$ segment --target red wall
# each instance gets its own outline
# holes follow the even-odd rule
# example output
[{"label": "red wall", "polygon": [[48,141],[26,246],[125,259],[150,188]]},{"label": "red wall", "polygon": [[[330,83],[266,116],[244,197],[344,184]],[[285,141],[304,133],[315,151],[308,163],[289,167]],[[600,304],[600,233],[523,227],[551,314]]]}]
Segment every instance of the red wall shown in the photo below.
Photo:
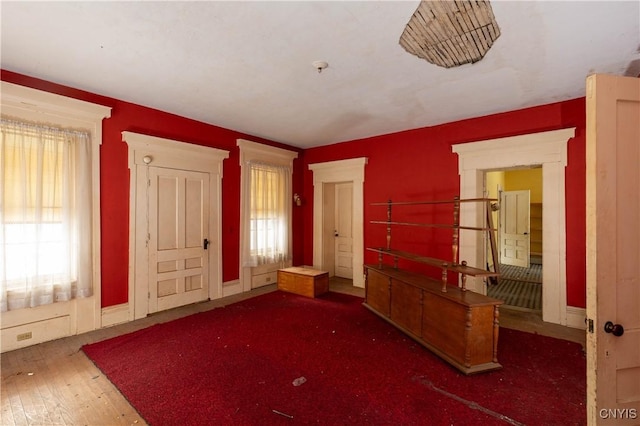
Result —
[{"label": "red wall", "polygon": [[[365,171],[364,197],[365,246],[384,246],[384,232],[370,224],[370,220],[385,219],[385,208],[369,206],[371,202],[385,201],[390,198],[397,200],[449,199],[460,192],[456,155],[451,152],[451,145],[461,143],[571,127],[576,127],[576,137],[569,142],[566,173],[567,239],[567,293],[569,306],[585,307],[586,300],[585,271],[585,228],[585,99],[574,100],[419,129],[305,150],[294,163],[293,191],[303,195],[304,205],[293,209],[293,265],[312,264],[313,231],[313,175],[308,169],[309,164],[364,156],[369,159]],[[235,139],[242,138],[295,150],[291,147],[141,106],[2,70],[0,76],[2,80],[112,107],[112,117],[103,121],[103,142],[101,149],[102,307],[128,302],[128,235],[129,189],[128,149],[120,135],[125,130],[213,147],[230,151],[230,157],[223,162],[222,207],[223,282],[238,279],[239,259],[239,184],[240,178],[239,153]],[[433,230],[413,231],[394,232],[394,240],[405,241],[407,250],[415,248],[422,253],[443,258],[450,258],[450,234],[438,234]],[[431,215],[435,223],[451,219],[450,213],[426,209],[420,215]],[[375,255],[365,251],[365,262],[376,262]],[[410,217],[411,213],[394,212],[394,218]],[[425,238],[431,242],[426,253],[424,246]]]},{"label": "red wall", "polygon": [[[396,200],[419,200],[450,199],[459,193],[458,156],[452,152],[451,146],[456,144],[572,127],[576,127],[576,136],[568,142],[568,165],[566,169],[567,274],[567,297],[569,306],[586,307],[586,257],[585,138],[585,98],[574,100],[397,133],[309,149],[304,151],[304,195],[309,202],[304,206],[304,264],[312,264],[313,254],[313,198],[313,174],[308,169],[308,164],[358,157],[368,157],[368,163],[365,167],[364,200],[364,247],[385,246],[386,229],[380,225],[369,224],[369,220],[386,220],[386,207],[369,206],[373,202],[384,202],[390,198]],[[392,248],[394,241],[402,242],[402,250],[417,250],[420,254],[447,259],[451,257],[451,231],[412,228],[407,230],[396,228],[392,234]],[[428,216],[433,223],[446,223],[451,221],[452,210],[429,207],[414,211],[395,207],[393,211],[394,220],[411,219],[412,215]],[[376,263],[376,254],[365,250],[365,263]],[[415,265],[404,263],[404,268],[417,269]],[[422,272],[437,274],[431,269]]]},{"label": "red wall", "polygon": [[[101,235],[102,307],[126,303],[128,299],[128,255],[129,188],[128,145],[122,141],[121,131],[129,131],[219,148],[230,151],[229,158],[223,161],[222,198],[222,230],[223,282],[237,279],[239,275],[239,198],[240,178],[239,151],[235,139],[242,138],[298,151],[298,149],[219,127],[206,124],[160,111],[126,102],[78,90],[11,72],[2,69],[0,77],[5,81],[111,107],[111,117],[103,121],[103,140],[100,153],[101,157]],[[301,192],[298,184],[301,180],[299,173],[301,169],[300,160],[294,160],[294,191]],[[294,253],[302,253],[301,239],[295,239],[294,244]],[[294,210],[294,222],[300,224],[299,212]],[[301,259],[294,257],[294,262],[300,263]]]}]

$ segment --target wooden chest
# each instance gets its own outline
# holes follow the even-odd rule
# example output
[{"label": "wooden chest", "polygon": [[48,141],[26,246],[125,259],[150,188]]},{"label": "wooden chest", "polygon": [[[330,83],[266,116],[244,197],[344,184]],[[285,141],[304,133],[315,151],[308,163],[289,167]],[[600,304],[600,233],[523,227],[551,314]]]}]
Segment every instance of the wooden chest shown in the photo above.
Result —
[{"label": "wooden chest", "polygon": [[277,281],[279,290],[285,291],[313,298],[329,291],[329,283],[328,272],[314,269],[298,267],[291,267],[278,270],[278,274]]}]

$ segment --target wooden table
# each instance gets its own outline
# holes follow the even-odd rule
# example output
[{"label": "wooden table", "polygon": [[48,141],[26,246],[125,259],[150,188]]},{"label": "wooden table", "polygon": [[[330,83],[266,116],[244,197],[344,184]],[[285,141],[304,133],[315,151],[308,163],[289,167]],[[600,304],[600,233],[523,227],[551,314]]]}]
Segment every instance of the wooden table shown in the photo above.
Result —
[{"label": "wooden table", "polygon": [[277,281],[279,290],[285,291],[305,296],[314,298],[329,291],[329,283],[328,272],[310,268],[296,267],[279,269]]}]

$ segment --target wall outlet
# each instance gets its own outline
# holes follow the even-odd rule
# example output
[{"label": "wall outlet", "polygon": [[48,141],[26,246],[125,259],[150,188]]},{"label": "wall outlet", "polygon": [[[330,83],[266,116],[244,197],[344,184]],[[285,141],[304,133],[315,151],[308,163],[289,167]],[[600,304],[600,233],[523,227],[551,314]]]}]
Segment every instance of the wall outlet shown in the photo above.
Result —
[{"label": "wall outlet", "polygon": [[21,341],[30,339],[34,336],[32,336],[32,332],[25,332],[27,333],[22,333],[17,335],[17,341]]}]

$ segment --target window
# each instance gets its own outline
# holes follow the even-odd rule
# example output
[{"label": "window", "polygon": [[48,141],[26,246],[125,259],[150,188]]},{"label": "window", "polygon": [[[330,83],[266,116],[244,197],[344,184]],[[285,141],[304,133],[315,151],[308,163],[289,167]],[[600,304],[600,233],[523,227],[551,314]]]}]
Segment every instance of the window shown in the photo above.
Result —
[{"label": "window", "polygon": [[289,229],[290,205],[287,201],[290,190],[290,168],[257,163],[250,163],[250,224],[249,228],[250,242],[250,258],[247,262],[252,266],[280,262],[289,258],[288,241]]},{"label": "window", "polygon": [[297,157],[297,153],[290,151],[244,140],[237,140],[240,149],[241,179],[241,269],[285,262],[291,260],[291,215],[293,195],[292,190],[292,160]]},{"label": "window", "polygon": [[36,124],[18,120],[3,118],[0,122],[0,273],[1,287],[0,298],[2,311],[42,305],[92,295],[91,270],[91,197],[87,191],[91,186],[91,143],[89,133]]},{"label": "window", "polygon": [[[7,122],[2,126],[0,156],[0,306],[2,312],[3,338],[11,336],[2,350],[15,349],[13,330],[20,330],[15,326],[44,321],[62,315],[69,315],[69,333],[73,334],[91,330],[100,326],[100,145],[102,141],[102,120],[111,116],[111,108],[3,81],[0,84],[2,116]],[[58,172],[69,165],[75,166],[74,191],[65,191],[65,180],[60,178],[46,179],[46,185],[38,184],[43,176]],[[66,214],[62,209],[68,201],[87,207],[88,215]],[[18,182],[8,180],[8,174],[16,175],[15,167],[23,167],[22,182],[33,182],[23,188],[18,187]],[[65,260],[78,259],[71,264],[60,260],[61,247],[76,250]],[[46,332],[33,341],[42,341],[58,334],[55,328],[45,327]],[[25,168],[26,161],[19,158],[32,158],[38,166]],[[27,188],[40,188],[27,202]],[[81,146],[81,151],[72,152],[71,145]],[[43,139],[40,145],[33,143],[33,137]],[[40,308],[30,310],[18,309],[27,306]],[[66,303],[54,304],[71,299]]]}]

